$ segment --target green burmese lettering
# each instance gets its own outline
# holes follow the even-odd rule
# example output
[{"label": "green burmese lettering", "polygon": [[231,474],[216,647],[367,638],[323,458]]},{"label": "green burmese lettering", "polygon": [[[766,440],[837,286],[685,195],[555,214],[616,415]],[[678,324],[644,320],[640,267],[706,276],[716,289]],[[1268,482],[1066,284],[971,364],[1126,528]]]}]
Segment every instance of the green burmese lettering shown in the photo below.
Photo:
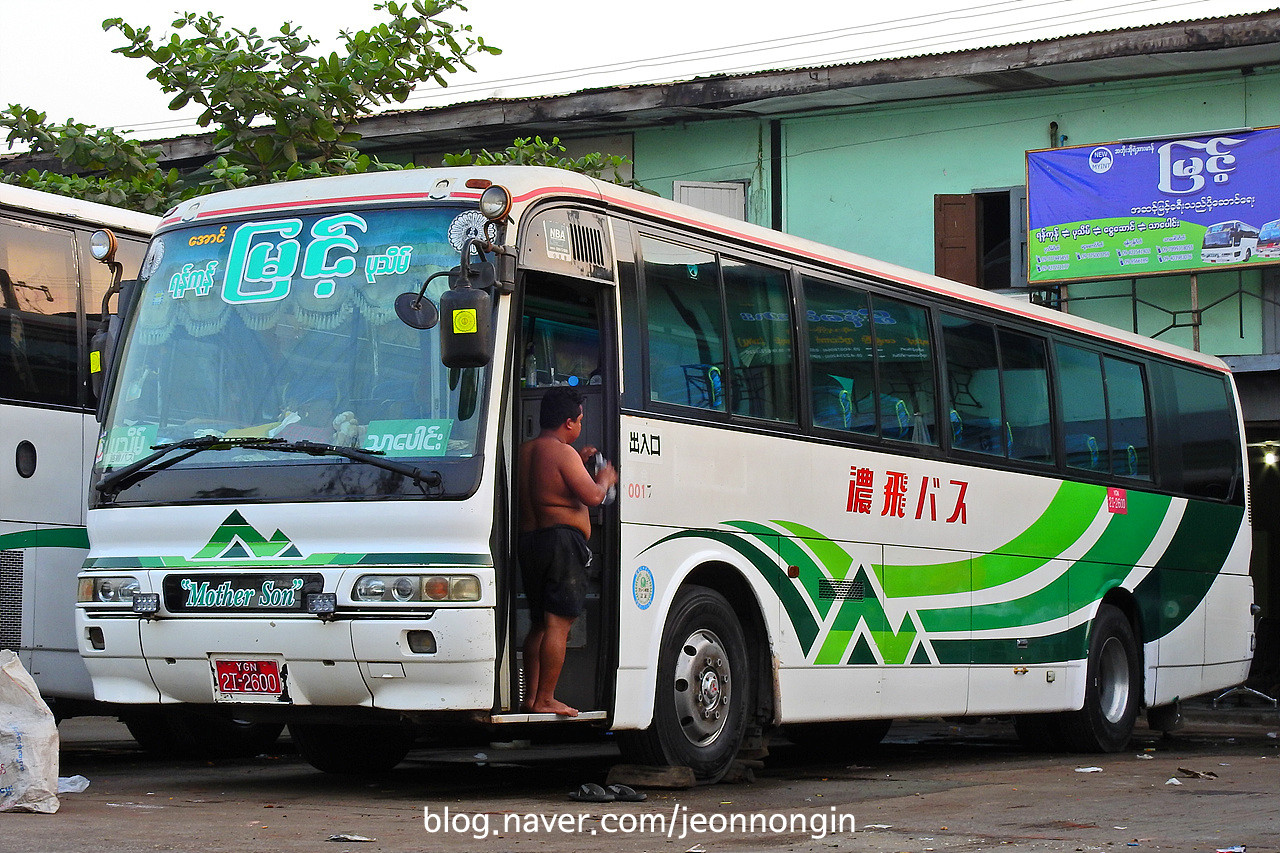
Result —
[{"label": "green burmese lettering", "polygon": [[[301,233],[302,223],[298,218],[241,225],[236,231],[231,242],[222,296],[225,301],[232,304],[248,304],[282,300],[288,295],[292,278],[297,268],[300,251],[299,243],[291,238]],[[255,242],[255,238],[268,235],[278,235],[283,238],[277,241],[269,239]],[[270,285],[266,290],[254,289],[246,292],[245,285]]]}]

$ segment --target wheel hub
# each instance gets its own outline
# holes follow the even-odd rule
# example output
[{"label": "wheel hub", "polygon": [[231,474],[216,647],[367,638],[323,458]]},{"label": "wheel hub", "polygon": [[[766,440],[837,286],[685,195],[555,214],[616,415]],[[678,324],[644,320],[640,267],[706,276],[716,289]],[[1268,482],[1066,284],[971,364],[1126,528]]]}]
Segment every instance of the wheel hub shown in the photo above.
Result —
[{"label": "wheel hub", "polygon": [[714,633],[704,628],[691,634],[683,644],[675,668],[675,701],[677,717],[688,740],[698,746],[705,746],[715,741],[723,730],[727,720],[727,712],[731,697],[731,672],[729,662],[722,643]]}]

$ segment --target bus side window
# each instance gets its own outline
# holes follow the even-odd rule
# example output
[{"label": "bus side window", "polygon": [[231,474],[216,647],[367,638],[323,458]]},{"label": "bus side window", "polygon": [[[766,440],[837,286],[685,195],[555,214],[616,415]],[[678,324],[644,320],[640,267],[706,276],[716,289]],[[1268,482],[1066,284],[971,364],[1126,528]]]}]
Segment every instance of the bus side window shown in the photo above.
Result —
[{"label": "bus side window", "polygon": [[838,286],[806,277],[803,282],[807,313],[808,366],[815,426],[871,435],[877,434],[876,397],[869,317],[869,304],[866,292],[855,288]]},{"label": "bus side window", "polygon": [[733,367],[733,411],[737,414],[791,423],[796,422],[796,404],[794,392],[794,364],[790,300],[785,272],[730,260],[722,259],[722,268],[731,336],[731,352]]},{"label": "bus side window", "polygon": [[723,317],[715,255],[642,236],[641,240],[644,259],[644,291],[647,309],[650,398],[654,401],[726,411]]},{"label": "bus side window", "polygon": [[1239,498],[1229,493],[1233,481],[1238,482],[1241,453],[1238,426],[1233,416],[1234,406],[1225,378],[1180,367],[1170,368],[1176,393],[1177,459],[1182,470],[1182,490],[1191,496],[1224,499]]},{"label": "bus side window", "polygon": [[1001,374],[1005,405],[1005,428],[1008,438],[1008,451],[1010,458],[1033,462],[1052,464],[1055,458],[1050,421],[1047,354],[1044,340],[1002,329],[998,332],[1002,370]]},{"label": "bus side window", "polygon": [[1105,399],[1099,354],[1060,343],[1056,347],[1057,361],[1058,394],[1062,407],[1063,429],[1067,465],[1074,468],[1093,471],[1107,471],[1110,467],[1108,448]]},{"label": "bus side window", "polygon": [[1144,381],[1140,365],[1107,356],[1104,360],[1108,406],[1111,447],[1111,473],[1125,477],[1151,478],[1149,430],[1149,422]]},{"label": "bus side window", "polygon": [[0,222],[0,396],[27,402],[72,406],[78,404],[77,289],[74,261],[75,248],[72,232],[49,228],[36,228],[16,222]]},{"label": "bus side window", "polygon": [[[926,308],[875,295],[871,303],[872,328],[875,340],[878,384],[881,400],[880,424],[883,437],[923,444],[937,444],[935,424],[935,387],[933,353],[928,313]],[[886,395],[894,401],[892,406],[885,406]]]},{"label": "bus side window", "polygon": [[946,360],[946,378],[952,427],[952,445],[955,449],[1001,456],[1005,455],[1007,443],[1004,436],[998,356],[994,329],[988,325],[950,315],[943,315],[942,321]]}]

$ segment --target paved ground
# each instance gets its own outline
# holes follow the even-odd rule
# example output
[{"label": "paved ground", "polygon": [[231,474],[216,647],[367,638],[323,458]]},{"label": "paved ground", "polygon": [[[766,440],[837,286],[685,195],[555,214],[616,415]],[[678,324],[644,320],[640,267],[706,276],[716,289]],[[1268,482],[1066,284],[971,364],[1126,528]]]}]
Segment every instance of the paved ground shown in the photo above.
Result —
[{"label": "paved ground", "polygon": [[[920,851],[1207,851],[1245,844],[1251,853],[1280,849],[1280,715],[1261,711],[1247,716],[1201,715],[1172,740],[1142,729],[1129,751],[1110,757],[1031,754],[1020,749],[1007,721],[958,726],[939,720],[896,725],[883,747],[857,758],[803,751],[779,738],[756,783],[651,792],[647,803],[579,804],[566,797],[582,781],[602,781],[617,752],[608,741],[513,751],[480,747],[417,751],[395,772],[376,782],[340,779],[313,771],[282,742],[278,754],[221,762],[159,760],[138,751],[121,725],[99,717],[63,722],[62,775],[82,774],[92,781],[87,792],[64,795],[58,815],[0,814],[0,851],[201,851],[319,851],[323,853],[395,851],[671,851]],[[373,840],[328,840],[343,833]],[[1193,779],[1179,768],[1207,775]]]}]

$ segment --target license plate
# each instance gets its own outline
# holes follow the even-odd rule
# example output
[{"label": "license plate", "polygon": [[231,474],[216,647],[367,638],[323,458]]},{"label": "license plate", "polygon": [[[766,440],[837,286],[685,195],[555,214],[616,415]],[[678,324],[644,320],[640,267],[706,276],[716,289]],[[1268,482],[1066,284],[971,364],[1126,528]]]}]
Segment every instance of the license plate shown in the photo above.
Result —
[{"label": "license plate", "polygon": [[279,696],[284,692],[279,663],[273,660],[215,660],[214,671],[218,693],[258,696]]}]

